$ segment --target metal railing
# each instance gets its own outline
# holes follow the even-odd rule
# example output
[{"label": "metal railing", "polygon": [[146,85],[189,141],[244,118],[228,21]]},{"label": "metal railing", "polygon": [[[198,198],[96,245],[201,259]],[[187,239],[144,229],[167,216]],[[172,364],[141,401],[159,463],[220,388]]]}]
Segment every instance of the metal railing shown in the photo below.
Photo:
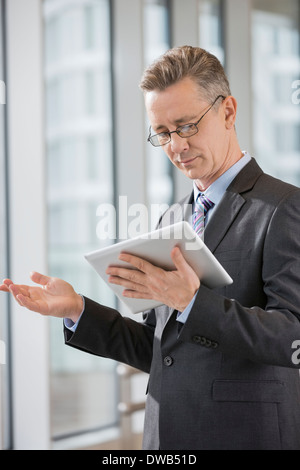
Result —
[{"label": "metal railing", "polygon": [[132,449],[133,445],[134,438],[133,421],[132,423],[133,416],[136,412],[144,410],[145,406],[145,400],[134,402],[132,396],[132,378],[138,374],[143,374],[143,372],[132,367],[124,364],[119,364],[117,367],[117,373],[119,377],[120,385],[120,400],[118,406],[118,410],[121,416],[121,434],[122,444],[124,449]]}]

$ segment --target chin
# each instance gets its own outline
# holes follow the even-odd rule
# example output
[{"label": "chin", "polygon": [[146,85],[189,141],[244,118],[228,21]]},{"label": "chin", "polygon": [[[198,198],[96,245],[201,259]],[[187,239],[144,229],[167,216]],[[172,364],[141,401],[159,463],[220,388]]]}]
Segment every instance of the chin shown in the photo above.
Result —
[{"label": "chin", "polygon": [[200,179],[199,174],[199,170],[198,172],[195,168],[192,168],[188,169],[184,169],[180,171],[182,171],[184,175],[193,180],[198,179]]}]

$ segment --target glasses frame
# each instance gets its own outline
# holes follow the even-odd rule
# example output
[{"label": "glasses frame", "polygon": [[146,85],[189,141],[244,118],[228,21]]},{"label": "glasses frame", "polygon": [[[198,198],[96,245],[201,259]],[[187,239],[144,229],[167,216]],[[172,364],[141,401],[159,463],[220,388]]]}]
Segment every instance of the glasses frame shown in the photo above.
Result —
[{"label": "glasses frame", "polygon": [[[208,109],[200,118],[196,123],[188,123],[177,127],[177,129],[173,131],[169,132],[164,132],[152,135],[151,134],[151,125],[149,128],[149,135],[146,142],[150,142],[154,147],[160,147],[165,145],[171,142],[171,134],[176,133],[179,137],[184,138],[188,138],[194,135],[199,132],[198,126],[200,122],[215,104],[218,100],[221,97],[224,101],[225,97],[222,95],[218,95],[217,97]],[[157,137],[162,134],[167,135],[169,136],[169,140],[163,144],[159,144],[157,145],[153,142],[152,138]],[[181,129],[187,126],[194,126],[196,131],[192,133],[187,136],[181,135],[180,136]]]}]

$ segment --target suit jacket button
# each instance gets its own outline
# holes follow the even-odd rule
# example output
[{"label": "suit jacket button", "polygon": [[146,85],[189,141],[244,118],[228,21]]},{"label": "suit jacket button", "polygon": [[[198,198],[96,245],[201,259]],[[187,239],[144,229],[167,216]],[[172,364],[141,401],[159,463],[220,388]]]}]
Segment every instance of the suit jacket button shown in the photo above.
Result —
[{"label": "suit jacket button", "polygon": [[201,336],[197,335],[194,335],[192,338],[193,342],[198,343],[200,343],[201,339]]},{"label": "suit jacket button", "polygon": [[218,347],[218,343],[213,341],[211,342],[211,346],[214,350],[215,349]]},{"label": "suit jacket button", "polygon": [[172,365],[173,363],[173,358],[169,356],[166,356],[163,361],[164,363],[164,365],[168,366],[168,367]]}]

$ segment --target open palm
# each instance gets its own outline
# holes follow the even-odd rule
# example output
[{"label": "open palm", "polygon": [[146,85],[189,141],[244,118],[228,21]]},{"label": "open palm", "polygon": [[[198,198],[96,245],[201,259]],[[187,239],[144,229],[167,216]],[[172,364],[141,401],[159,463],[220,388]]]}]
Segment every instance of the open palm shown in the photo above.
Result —
[{"label": "open palm", "polygon": [[40,285],[38,286],[32,286],[15,284],[9,279],[5,279],[0,287],[0,291],[10,292],[19,304],[31,310],[39,313],[43,315],[49,315],[63,318],[67,317],[76,321],[82,310],[83,305],[81,296],[78,295],[70,284],[60,279],[46,276],[36,272],[32,272],[31,277],[32,281]]}]

